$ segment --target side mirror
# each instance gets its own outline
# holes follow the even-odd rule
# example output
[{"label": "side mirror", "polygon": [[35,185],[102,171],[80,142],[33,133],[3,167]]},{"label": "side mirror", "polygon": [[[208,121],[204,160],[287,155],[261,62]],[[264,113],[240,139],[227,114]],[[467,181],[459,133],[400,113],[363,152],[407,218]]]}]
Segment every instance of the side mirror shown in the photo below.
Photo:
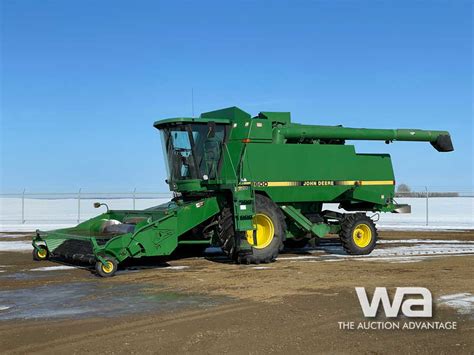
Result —
[{"label": "side mirror", "polygon": [[109,208],[107,204],[106,203],[94,202],[93,206],[95,207],[93,208],[98,208],[102,206],[105,206],[107,210],[107,212],[109,212]]}]

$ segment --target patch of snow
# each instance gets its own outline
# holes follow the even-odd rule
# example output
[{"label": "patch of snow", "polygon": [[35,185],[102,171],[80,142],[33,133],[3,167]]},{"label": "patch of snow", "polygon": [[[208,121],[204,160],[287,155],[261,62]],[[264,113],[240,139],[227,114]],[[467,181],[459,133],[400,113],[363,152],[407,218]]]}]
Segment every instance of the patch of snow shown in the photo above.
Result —
[{"label": "patch of snow", "polygon": [[31,235],[27,234],[0,234],[0,238],[18,239],[21,238],[31,238]]},{"label": "patch of snow", "polygon": [[181,270],[189,268],[189,266],[167,266],[169,267],[165,267],[164,269],[171,270]]},{"label": "patch of snow", "polygon": [[[391,257],[377,257],[363,256],[355,258],[339,258],[334,255],[323,255],[316,257],[317,256],[312,257],[315,259],[303,260],[293,260],[290,262],[299,262],[299,261],[311,263],[316,262],[333,262],[344,261],[350,259],[361,261],[381,262],[390,263],[409,263],[418,262],[429,259],[434,258],[442,257],[442,255],[423,256]],[[456,256],[461,256],[459,255],[453,255]]]},{"label": "patch of snow", "polygon": [[257,270],[261,270],[272,269],[272,267],[266,266],[255,266],[250,268],[253,268],[251,269]]},{"label": "patch of snow", "polygon": [[[422,198],[398,198],[397,202],[401,204],[409,204],[412,208],[412,214],[381,213],[377,225],[382,229],[413,230],[474,230],[474,197],[430,197],[429,202],[429,225],[425,226],[426,218],[426,200]],[[1,197],[0,202],[0,231],[33,231],[37,229],[45,230],[69,227],[77,225],[77,199],[73,198],[63,199],[41,199],[25,198],[25,212],[26,224],[21,224],[22,198]],[[115,199],[99,198],[95,199],[85,198],[81,201],[81,221],[94,217],[101,213],[104,209],[93,209],[93,202],[99,201],[107,203],[111,209],[133,209],[133,198]],[[134,202],[136,209],[144,209],[167,202],[169,198],[138,199]],[[324,204],[324,208],[338,212],[346,212],[338,209],[338,204]]]},{"label": "patch of snow", "polygon": [[437,256],[406,256],[408,257],[400,256],[396,257],[372,257],[358,258],[355,260],[362,261],[380,261],[392,263],[408,263],[419,262],[428,259],[432,257],[439,257]]},{"label": "patch of snow", "polygon": [[[346,260],[351,259],[361,261],[380,261],[394,263],[401,263],[418,262],[430,257],[457,256],[474,254],[474,243],[456,240],[448,241],[426,240],[410,239],[412,240],[403,240],[385,241],[385,246],[377,248],[369,255],[346,255],[341,246],[327,245],[323,244],[308,252],[313,255],[293,256],[280,256],[276,260],[301,261],[323,261]],[[405,244],[412,244],[410,245],[397,246],[394,244]]]},{"label": "patch of snow", "polygon": [[33,247],[30,241],[0,241],[0,251],[10,251],[8,252],[17,251],[29,251],[33,250]]},{"label": "patch of snow", "polygon": [[[382,229],[389,230],[454,230],[470,230],[474,229],[474,197],[429,197],[428,226],[426,226],[426,198],[411,198],[396,198],[398,204],[409,204],[411,207],[411,214],[380,213],[380,218],[376,225]],[[323,209],[326,209],[344,213],[346,211],[338,209],[338,204],[324,204]]]},{"label": "patch of snow", "polygon": [[293,257],[277,257],[277,260],[301,260],[314,259],[318,259],[321,257],[315,256],[297,256]]},{"label": "patch of snow", "polygon": [[116,275],[131,273],[137,273],[141,271],[137,269],[127,269],[125,270],[118,270],[116,273]]},{"label": "patch of snow", "polygon": [[[25,223],[21,224],[22,214],[22,199],[17,197],[2,197],[0,200],[0,231],[5,231],[9,232],[18,231],[25,231],[32,232],[37,229],[44,230],[48,230],[72,227],[78,224],[77,219],[78,214],[77,207],[77,198],[48,199],[30,198],[25,198],[24,203]],[[106,203],[111,209],[122,210],[133,209],[134,206],[138,210],[150,208],[168,202],[171,198],[137,198],[134,203],[133,198],[98,198],[94,199],[86,198],[81,198],[81,222],[96,216],[105,211],[105,206],[98,209],[93,208],[93,202],[99,202]]]},{"label": "patch of snow", "polygon": [[29,271],[51,271],[66,270],[75,269],[78,267],[64,265],[60,265],[58,266],[40,267],[38,268],[32,269]]},{"label": "patch of snow", "polygon": [[395,264],[396,263],[411,263],[420,262],[427,259],[432,258],[430,257],[411,257],[413,258],[408,257],[404,258],[403,257],[401,258],[395,258],[390,260],[389,263]]},{"label": "patch of snow", "polygon": [[179,265],[173,266],[148,265],[150,266],[142,265],[144,266],[131,266],[124,270],[119,270],[118,269],[117,274],[138,272],[141,270],[153,269],[154,270],[182,270],[190,268],[190,266]]},{"label": "patch of snow", "polygon": [[456,309],[458,313],[463,314],[474,314],[474,295],[470,293],[459,293],[457,294],[447,295],[439,297],[438,300],[440,304],[448,306]]},{"label": "patch of snow", "polygon": [[438,244],[454,244],[461,243],[470,244],[470,243],[474,244],[474,241],[449,240],[443,240],[421,239],[405,239],[403,240],[379,240],[378,239],[377,244],[413,244],[417,243]]},{"label": "patch of snow", "polygon": [[[30,222],[23,224],[8,224],[3,221],[0,225],[0,232],[33,232],[37,229],[45,231],[50,230],[60,229],[73,227],[77,225],[77,223],[73,222],[65,224],[66,223],[54,223],[48,222],[50,223],[40,222],[38,223]],[[50,221],[54,221],[54,217],[53,219]]]},{"label": "patch of snow", "polygon": [[469,254],[474,254],[474,244],[452,244],[454,245],[446,244],[416,244],[412,246],[389,247],[387,248],[376,248],[370,255],[370,257],[385,256],[393,256],[434,255]]},{"label": "patch of snow", "polygon": [[463,225],[427,225],[429,226],[424,225],[412,224],[408,223],[394,224],[378,224],[381,222],[376,222],[377,229],[386,231],[395,230],[423,231],[427,231],[450,232],[459,232],[466,231],[474,229],[474,228],[471,224]]}]

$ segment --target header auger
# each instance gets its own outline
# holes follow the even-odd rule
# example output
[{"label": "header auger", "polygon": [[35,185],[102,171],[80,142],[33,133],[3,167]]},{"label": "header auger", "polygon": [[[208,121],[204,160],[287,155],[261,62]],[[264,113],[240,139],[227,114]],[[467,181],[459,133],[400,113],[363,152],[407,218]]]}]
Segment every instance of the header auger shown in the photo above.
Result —
[{"label": "header auger", "polygon": [[[112,276],[120,263],[129,258],[170,255],[179,245],[191,244],[204,248],[210,245],[219,245],[230,258],[239,263],[265,263],[274,261],[285,244],[305,244],[309,238],[323,238],[330,234],[339,234],[346,253],[358,255],[368,254],[374,249],[377,238],[376,226],[366,212],[410,212],[410,206],[396,204],[394,200],[395,181],[390,156],[386,154],[359,154],[346,140],[415,141],[429,142],[437,150],[444,153],[454,149],[448,132],[411,129],[367,129],[293,124],[288,112],[262,112],[253,117],[236,107],[204,113],[198,118],[175,118],[158,121],[153,125],[161,132],[168,172],[167,182],[176,197],[168,204],[141,211],[131,210],[110,210],[73,228],[45,232],[39,231],[33,241],[35,260],[41,260],[56,256],[73,260],[95,263],[96,272],[101,276]],[[324,210],[324,203],[338,203],[347,213]]]}]

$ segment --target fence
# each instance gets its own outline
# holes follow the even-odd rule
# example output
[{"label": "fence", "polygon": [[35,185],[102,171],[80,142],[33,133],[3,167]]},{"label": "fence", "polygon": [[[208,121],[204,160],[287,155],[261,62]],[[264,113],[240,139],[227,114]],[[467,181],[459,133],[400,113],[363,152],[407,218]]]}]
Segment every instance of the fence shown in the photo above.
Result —
[{"label": "fence", "polygon": [[[0,194],[0,224],[3,230],[15,230],[15,225],[55,225],[59,224],[73,225],[97,215],[99,211],[93,208],[93,203],[97,201],[105,203],[112,209],[144,209],[165,203],[173,197],[171,192],[141,192],[136,189],[125,192],[106,193],[102,192],[88,192],[81,189],[71,193],[43,193],[23,191],[19,193],[8,193]],[[412,215],[383,214],[379,224],[389,226],[445,226],[451,228],[474,228],[474,196],[473,189],[460,189],[440,188],[416,187],[408,192],[398,192],[395,199],[399,203],[406,203],[412,205]],[[324,205],[325,209],[337,210],[337,205],[333,204]]]},{"label": "fence", "polygon": [[[437,219],[441,217],[439,212],[443,213],[446,219],[446,214],[450,214],[456,206],[459,208],[459,216],[463,215],[462,208],[465,212],[466,223],[473,224],[474,214],[473,208],[474,198],[474,188],[467,188],[454,190],[450,187],[438,187],[434,189],[426,186],[416,186],[416,187],[407,191],[397,191],[395,195],[395,201],[402,203],[404,202],[412,205],[412,209],[415,207],[412,202],[416,201],[415,205],[420,205],[420,199],[424,200],[424,226],[430,226],[430,201],[436,201],[445,210],[443,211],[436,211],[436,213],[431,212],[431,216]],[[462,225],[464,225],[462,220],[458,222]],[[439,208],[440,206],[434,206]]]},{"label": "fence", "polygon": [[31,193],[24,190],[20,193],[6,193],[0,194],[0,223],[13,222],[24,224],[28,222],[80,222],[98,213],[93,210],[93,202],[99,201],[107,204],[116,209],[142,209],[151,207],[169,201],[172,197],[172,193],[168,192],[140,192],[135,189],[129,192],[84,192],[81,188],[77,192],[69,193]]}]

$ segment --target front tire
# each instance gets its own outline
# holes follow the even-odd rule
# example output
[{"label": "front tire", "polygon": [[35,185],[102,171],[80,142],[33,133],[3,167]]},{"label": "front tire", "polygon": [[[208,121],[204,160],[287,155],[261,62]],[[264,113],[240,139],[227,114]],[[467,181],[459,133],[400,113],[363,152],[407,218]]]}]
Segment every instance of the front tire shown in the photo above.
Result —
[{"label": "front tire", "polygon": [[114,276],[118,268],[118,264],[115,258],[108,256],[103,256],[105,257],[101,257],[105,260],[105,264],[104,265],[101,261],[97,261],[95,265],[95,269],[97,274],[102,277],[110,277]]},{"label": "front tire", "polygon": [[364,214],[358,213],[354,214],[347,214],[341,224],[341,231],[339,235],[344,249],[349,255],[366,255],[371,253],[375,247],[377,239],[377,230],[373,221]]},{"label": "front tire", "polygon": [[[235,231],[234,226],[233,217],[228,208],[223,211],[219,225],[218,235],[218,239],[224,252],[233,260],[238,263],[247,264],[256,264],[273,262],[283,248],[283,244],[286,228],[284,217],[279,207],[270,199],[262,195],[257,194],[255,197],[255,205],[256,209],[253,221],[256,226],[256,231],[238,232]],[[236,236],[247,240],[252,250],[240,252],[236,246]]]}]

